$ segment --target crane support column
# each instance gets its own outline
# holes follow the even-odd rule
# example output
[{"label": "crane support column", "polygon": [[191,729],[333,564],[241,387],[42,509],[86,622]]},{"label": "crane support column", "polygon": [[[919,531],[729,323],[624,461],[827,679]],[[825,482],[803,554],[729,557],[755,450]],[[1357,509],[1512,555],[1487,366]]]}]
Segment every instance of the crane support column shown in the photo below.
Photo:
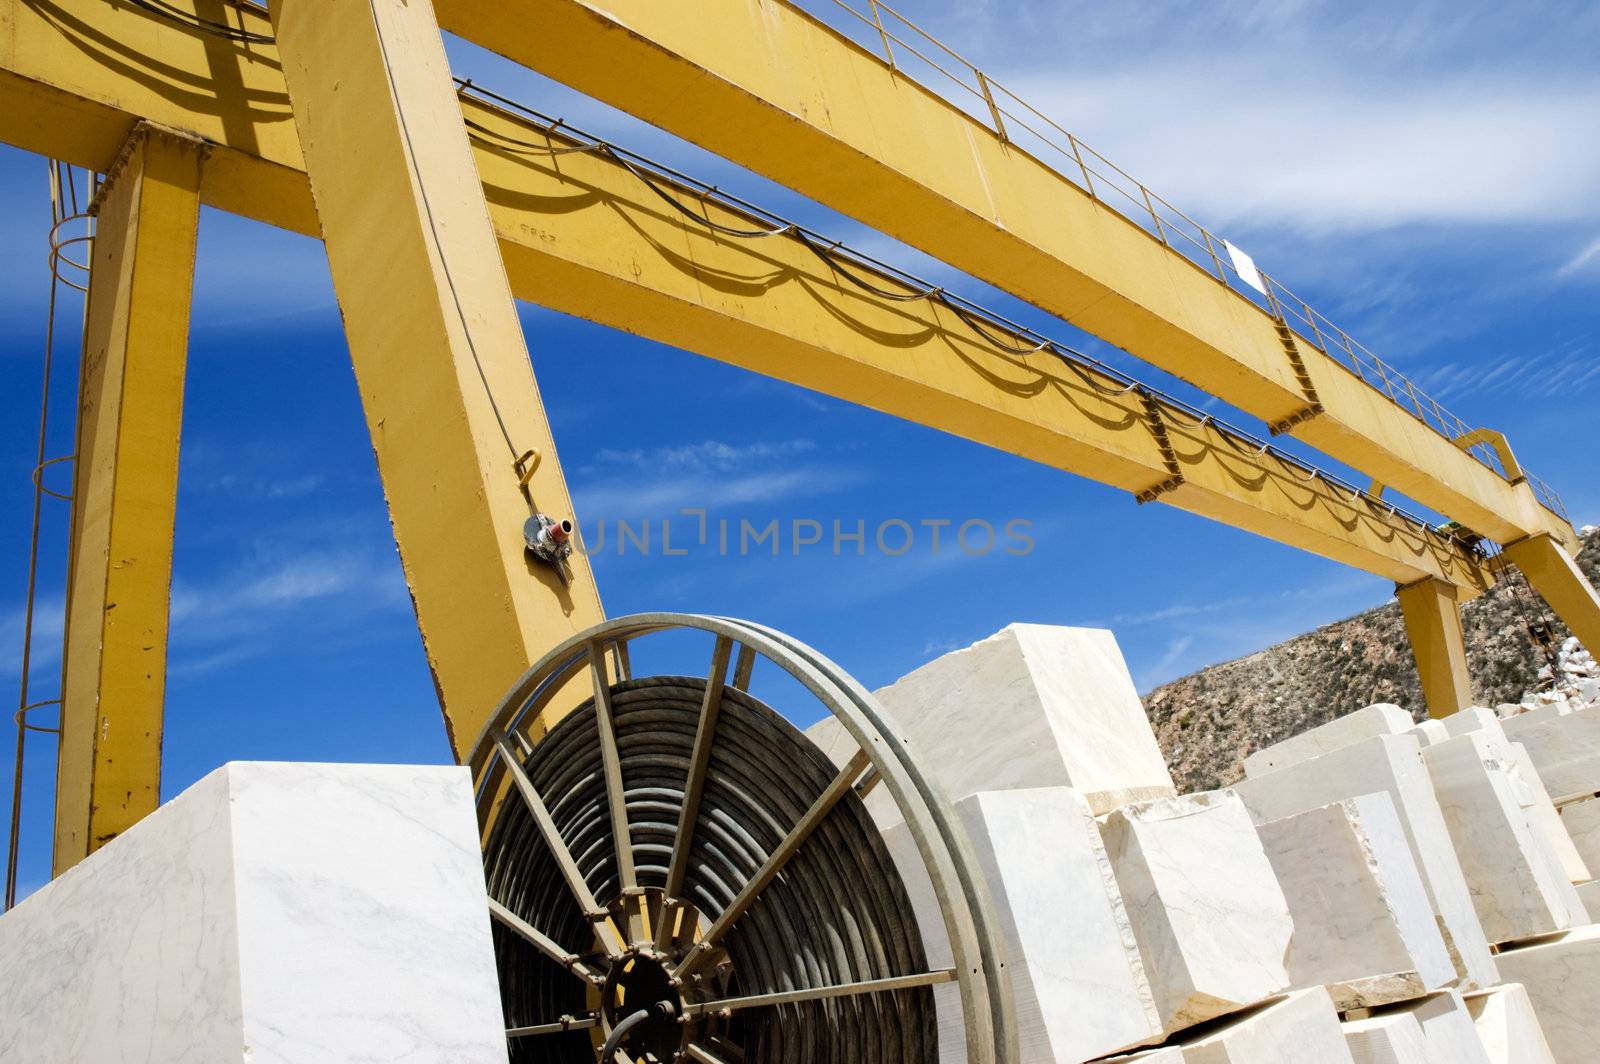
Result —
[{"label": "crane support column", "polygon": [[1506,546],[1503,554],[1516,565],[1583,646],[1594,652],[1600,652],[1600,597],[1578,567],[1573,557],[1552,535],[1535,535]]},{"label": "crane support column", "polygon": [[1473,704],[1473,694],[1466,661],[1465,644],[1459,609],[1459,588],[1430,576],[1422,581],[1397,588],[1397,594],[1419,674],[1425,703],[1431,717],[1446,717]]},{"label": "crane support column", "polygon": [[197,140],[142,123],[136,128],[109,172],[98,198],[81,370],[53,863],[54,874],[61,874],[159,805],[165,669],[180,429],[204,145]]},{"label": "crane support column", "polygon": [[522,525],[536,511],[565,519],[571,507],[469,144],[437,23],[428,0],[276,0],[270,11],[313,197],[397,542],[452,745],[458,759],[470,751],[481,725],[516,678],[550,646],[604,619],[587,560],[574,553],[570,585],[553,568],[525,553]]}]

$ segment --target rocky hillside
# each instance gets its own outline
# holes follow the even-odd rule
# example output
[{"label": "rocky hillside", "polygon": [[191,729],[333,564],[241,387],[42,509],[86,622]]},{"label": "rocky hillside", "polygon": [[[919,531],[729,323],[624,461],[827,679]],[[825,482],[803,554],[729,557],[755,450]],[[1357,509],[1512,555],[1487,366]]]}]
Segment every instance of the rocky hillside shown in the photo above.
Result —
[{"label": "rocky hillside", "polygon": [[[1393,603],[1318,629],[1249,656],[1210,667],[1154,690],[1144,702],[1180,791],[1222,787],[1242,777],[1242,759],[1260,747],[1374,702],[1392,702],[1423,716],[1419,682],[1398,606]],[[1462,608],[1470,669],[1480,704],[1515,702],[1539,686],[1538,666],[1544,661],[1532,649],[1522,612],[1545,616],[1542,601],[1533,598],[1517,576]],[[1600,584],[1600,532],[1588,528],[1579,562],[1592,583]],[[1568,633],[1557,627],[1557,641]]]}]

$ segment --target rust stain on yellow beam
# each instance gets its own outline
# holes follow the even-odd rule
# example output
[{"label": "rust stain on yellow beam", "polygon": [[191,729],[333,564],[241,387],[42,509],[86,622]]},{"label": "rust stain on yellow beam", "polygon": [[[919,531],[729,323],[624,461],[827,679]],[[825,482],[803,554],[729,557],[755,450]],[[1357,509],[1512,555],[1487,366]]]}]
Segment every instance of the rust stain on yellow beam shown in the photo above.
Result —
[{"label": "rust stain on yellow beam", "polygon": [[79,407],[53,869],[59,875],[159,805],[166,647],[180,429],[203,145],[188,138],[141,125],[114,162],[99,201],[85,328]]},{"label": "rust stain on yellow beam", "polygon": [[[572,509],[472,156],[438,28],[427,0],[364,0],[335,3],[294,0],[273,5],[272,14],[320,225],[399,550],[455,753],[462,759],[507,688],[549,647],[604,618],[587,559],[573,554],[571,584],[525,553],[522,526],[535,509],[566,518]],[[525,485],[519,458],[532,450],[541,457]]]},{"label": "rust stain on yellow beam", "polygon": [[[438,0],[443,27],[820,200],[1063,318],[1275,425],[1306,407],[1308,396],[1270,316],[1035,158],[792,4],[777,0],[604,0]],[[1528,487],[1507,483],[1307,343],[1296,346],[1324,412],[1294,425],[1294,436],[1499,542],[1546,530],[1571,541],[1572,529],[1538,504]]]}]

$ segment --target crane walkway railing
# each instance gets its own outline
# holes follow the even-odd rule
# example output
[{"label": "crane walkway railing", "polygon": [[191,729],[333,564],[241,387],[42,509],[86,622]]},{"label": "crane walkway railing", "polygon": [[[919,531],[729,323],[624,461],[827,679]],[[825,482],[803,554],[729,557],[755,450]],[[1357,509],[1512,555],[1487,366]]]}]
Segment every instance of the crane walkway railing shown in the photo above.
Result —
[{"label": "crane walkway railing", "polygon": [[[970,61],[882,0],[857,0],[866,10],[844,0],[807,0],[800,6],[880,57],[893,70],[909,78],[936,75],[918,83],[986,125],[1004,141],[1028,151],[1060,175],[1214,276],[1223,284],[1292,330],[1296,335],[1445,438],[1457,442],[1475,428],[1276,279],[1248,262],[1242,269],[1234,256],[1236,249]],[[1571,523],[1560,496],[1541,479],[1523,471],[1539,502]],[[1463,449],[1502,477],[1510,477],[1492,446],[1476,443]],[[926,81],[957,86],[962,94],[952,96]],[[844,28],[836,25],[840,11],[848,15]]]}]

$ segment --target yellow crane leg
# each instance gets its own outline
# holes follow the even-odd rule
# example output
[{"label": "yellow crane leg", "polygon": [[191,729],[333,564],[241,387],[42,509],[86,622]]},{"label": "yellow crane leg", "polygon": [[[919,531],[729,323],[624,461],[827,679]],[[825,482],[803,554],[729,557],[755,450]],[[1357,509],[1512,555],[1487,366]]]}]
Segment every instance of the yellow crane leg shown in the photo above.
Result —
[{"label": "yellow crane leg", "polygon": [[54,874],[61,874],[159,805],[165,669],[181,414],[204,146],[199,141],[144,124],[133,131],[98,196],[81,368],[53,861]]},{"label": "yellow crane leg", "polygon": [[1539,534],[1504,547],[1504,556],[1516,565],[1583,646],[1595,653],[1600,653],[1600,596],[1587,580],[1562,543],[1547,535]]},{"label": "yellow crane leg", "polygon": [[271,5],[283,72],[399,550],[454,751],[463,758],[503,694],[532,661],[563,638],[604,619],[588,561],[575,552],[569,586],[550,565],[526,554],[522,525],[536,510],[567,519],[572,510],[468,141],[438,27],[428,0],[290,0]]},{"label": "yellow crane leg", "polygon": [[1397,594],[1419,674],[1425,703],[1430,715],[1438,719],[1473,705],[1473,693],[1466,660],[1465,643],[1459,609],[1459,593],[1457,587],[1433,578],[1397,588]]}]

